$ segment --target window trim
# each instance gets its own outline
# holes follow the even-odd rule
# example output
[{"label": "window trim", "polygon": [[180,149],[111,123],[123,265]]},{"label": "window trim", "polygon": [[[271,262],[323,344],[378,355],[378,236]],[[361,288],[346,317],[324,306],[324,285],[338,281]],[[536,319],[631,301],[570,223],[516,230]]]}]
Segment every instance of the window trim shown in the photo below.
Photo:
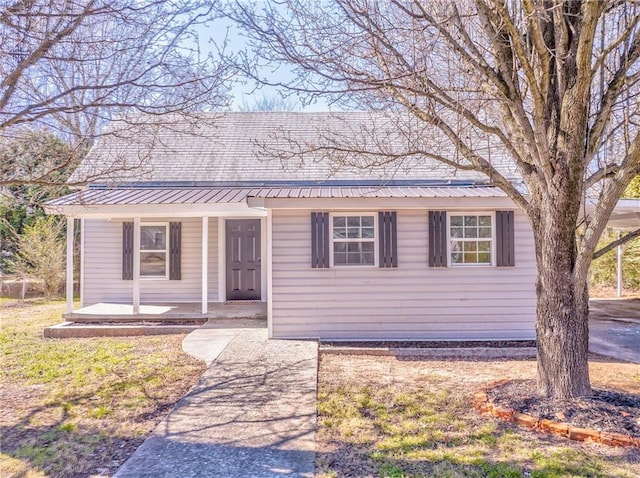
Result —
[{"label": "window trim", "polygon": [[[349,269],[366,269],[377,268],[379,263],[378,244],[379,239],[378,228],[378,213],[374,211],[365,211],[361,212],[331,212],[329,215],[329,235],[330,243],[329,252],[330,268]],[[374,246],[373,257],[374,255],[374,264],[360,264],[356,265],[342,264],[334,264],[334,242],[333,231],[334,217],[360,217],[364,216],[368,216],[373,217],[373,225],[374,235],[373,240],[358,238],[359,239],[350,238],[338,239],[338,242],[373,242]]]},{"label": "window trim", "polygon": [[[447,254],[447,267],[495,267],[496,261],[496,218],[495,211],[447,211],[446,220]],[[455,216],[491,216],[491,246],[490,251],[491,255],[491,259],[490,263],[456,263],[452,262],[451,253],[452,255],[451,247],[452,243],[451,232],[451,218]],[[488,238],[478,238],[475,240],[486,239]],[[463,239],[462,242],[471,242]],[[456,240],[461,238],[455,238]]]},{"label": "window trim", "polygon": [[[142,275],[140,269],[140,274],[139,276],[140,280],[169,280],[170,274],[169,275],[170,261],[169,255],[170,253],[170,243],[169,245],[170,238],[169,221],[164,222],[144,222],[140,224],[140,229],[146,226],[164,226],[165,230],[165,250],[164,248],[165,256],[165,275]],[[142,248],[142,244],[140,244],[140,256],[138,259],[141,263],[141,254],[144,252],[154,252],[161,251],[158,249],[150,250]],[[142,243],[142,231],[140,234],[140,240]]]}]

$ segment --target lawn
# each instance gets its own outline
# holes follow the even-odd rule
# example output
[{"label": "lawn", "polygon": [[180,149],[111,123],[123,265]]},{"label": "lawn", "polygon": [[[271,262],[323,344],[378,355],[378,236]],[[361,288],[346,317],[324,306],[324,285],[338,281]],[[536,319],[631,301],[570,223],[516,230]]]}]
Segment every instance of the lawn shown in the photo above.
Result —
[{"label": "lawn", "polygon": [[1,304],[0,356],[2,361],[0,376],[0,415],[1,437],[0,476],[41,477],[68,477],[112,474],[142,442],[160,420],[195,382],[205,368],[204,363],[187,356],[181,349],[183,335],[125,338],[63,339],[43,339],[43,327],[61,322],[64,303],[59,301],[30,300],[24,305],[4,300]]},{"label": "lawn", "polygon": [[[560,437],[538,434],[476,413],[471,404],[473,391],[499,378],[530,378],[535,374],[535,361],[463,361],[403,360],[390,357],[343,356],[323,355],[319,364],[317,476],[321,478],[350,476],[419,477],[524,477],[640,477],[640,450],[571,442]],[[51,340],[41,337],[44,326],[59,322],[65,303],[34,300],[21,307],[13,302],[2,302],[0,397],[1,452],[0,477],[63,477],[109,476],[121,465],[203,372],[204,365],[181,352],[182,336]],[[640,366],[597,359],[591,362],[593,384],[640,394]]]},{"label": "lawn", "polygon": [[[472,407],[472,394],[480,387],[500,378],[529,378],[535,375],[535,361],[498,361],[482,362],[464,361],[406,360],[388,357],[341,356],[323,355],[319,367],[318,442],[317,473],[322,478],[351,476],[412,477],[434,477],[443,478],[466,477],[512,478],[573,477],[620,477],[637,478],[640,474],[640,449],[609,448],[603,445],[572,442],[566,439],[525,430],[490,417],[480,416]],[[594,386],[607,387],[640,394],[640,366],[596,359],[590,363]]]}]

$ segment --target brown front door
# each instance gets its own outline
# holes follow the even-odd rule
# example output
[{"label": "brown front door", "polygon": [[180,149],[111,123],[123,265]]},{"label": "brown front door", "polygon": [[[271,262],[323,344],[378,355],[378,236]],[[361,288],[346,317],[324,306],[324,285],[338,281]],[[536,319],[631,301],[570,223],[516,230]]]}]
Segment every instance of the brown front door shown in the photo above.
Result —
[{"label": "brown front door", "polygon": [[257,219],[244,219],[240,220],[226,220],[226,300],[261,300],[261,255],[260,248],[261,240],[260,227],[261,221]]}]

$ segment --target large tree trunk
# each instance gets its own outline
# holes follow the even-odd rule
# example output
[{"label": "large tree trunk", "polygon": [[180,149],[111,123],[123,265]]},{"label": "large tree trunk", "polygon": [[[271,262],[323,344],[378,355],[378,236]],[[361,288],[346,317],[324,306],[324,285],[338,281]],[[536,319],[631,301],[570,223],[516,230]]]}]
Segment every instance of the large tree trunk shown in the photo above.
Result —
[{"label": "large tree trunk", "polygon": [[558,214],[557,208],[550,204],[542,214],[542,227],[534,227],[535,233],[538,272],[537,281],[537,366],[539,391],[543,396],[564,399],[591,394],[588,365],[588,291],[586,281],[579,284],[574,275],[576,248],[575,222],[565,214]]}]

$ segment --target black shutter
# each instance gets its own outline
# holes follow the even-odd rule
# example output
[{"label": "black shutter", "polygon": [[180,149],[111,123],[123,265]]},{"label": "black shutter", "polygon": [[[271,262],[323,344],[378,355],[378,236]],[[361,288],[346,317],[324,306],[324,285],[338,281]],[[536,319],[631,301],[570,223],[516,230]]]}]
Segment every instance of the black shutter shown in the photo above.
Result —
[{"label": "black shutter", "polygon": [[[170,222],[169,227],[169,280],[181,280],[181,222]],[[203,230],[203,234],[209,232]]]},{"label": "black shutter", "polygon": [[514,228],[514,211],[496,211],[496,265],[500,267],[511,267],[515,266]]},{"label": "black shutter", "polygon": [[379,267],[384,268],[394,268],[398,267],[397,234],[397,216],[396,212],[379,212]]},{"label": "black shutter", "polygon": [[329,213],[325,212],[311,212],[311,249],[312,268],[329,268]]},{"label": "black shutter", "polygon": [[122,235],[122,280],[133,280],[133,236],[134,222],[123,222],[122,227],[123,234]]},{"label": "black shutter", "polygon": [[429,211],[429,229],[428,233],[429,249],[429,267],[447,267],[447,233],[446,229],[447,225],[446,216],[446,211]]}]

